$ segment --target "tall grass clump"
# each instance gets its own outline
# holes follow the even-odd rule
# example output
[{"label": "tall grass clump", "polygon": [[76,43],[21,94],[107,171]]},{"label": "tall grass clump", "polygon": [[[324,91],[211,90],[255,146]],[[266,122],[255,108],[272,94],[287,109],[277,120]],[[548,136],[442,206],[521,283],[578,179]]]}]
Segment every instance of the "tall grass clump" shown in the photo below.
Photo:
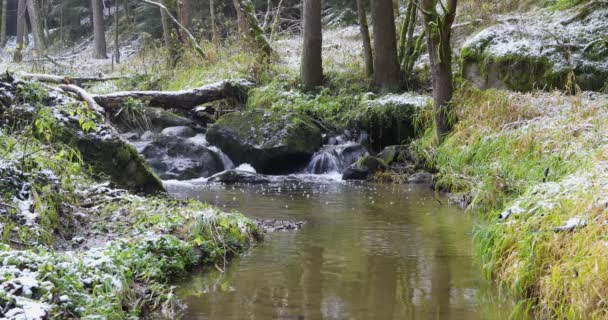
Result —
[{"label": "tall grass clump", "polygon": [[518,316],[533,313],[544,318],[605,318],[608,314],[607,296],[608,280],[605,270],[608,260],[607,222],[608,187],[605,182],[608,177],[605,135],[608,131],[608,97],[580,94],[576,96],[540,92],[524,94],[493,90],[482,91],[465,85],[458,89],[454,99],[455,112],[459,121],[450,135],[441,146],[435,145],[430,130],[412,145],[426,164],[437,172],[435,180],[437,187],[452,192],[466,192],[471,198],[469,209],[479,213],[480,224],[475,233],[477,251],[486,275],[497,279],[522,300],[513,316]]}]

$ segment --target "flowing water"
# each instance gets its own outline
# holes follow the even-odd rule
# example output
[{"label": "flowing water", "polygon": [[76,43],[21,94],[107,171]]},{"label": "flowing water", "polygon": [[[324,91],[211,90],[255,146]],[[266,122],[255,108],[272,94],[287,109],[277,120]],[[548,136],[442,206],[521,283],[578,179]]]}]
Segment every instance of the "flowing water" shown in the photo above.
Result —
[{"label": "flowing water", "polygon": [[177,292],[187,303],[185,319],[470,319],[507,319],[511,304],[500,298],[493,286],[484,279],[472,253],[472,219],[460,210],[447,207],[445,199],[437,198],[428,186],[357,184],[308,176],[307,182],[251,186],[236,186],[175,184],[166,186],[175,196],[196,198],[219,206],[240,211],[253,218],[273,218],[281,220],[303,220],[307,222],[300,231],[269,233],[264,242],[230,263],[223,274],[215,268],[199,270],[179,283]]}]

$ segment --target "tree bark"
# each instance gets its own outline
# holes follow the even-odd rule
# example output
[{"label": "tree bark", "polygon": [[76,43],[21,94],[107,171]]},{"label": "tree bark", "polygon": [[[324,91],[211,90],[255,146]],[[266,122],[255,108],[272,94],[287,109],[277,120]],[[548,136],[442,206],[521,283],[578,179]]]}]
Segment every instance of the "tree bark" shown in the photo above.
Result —
[{"label": "tree bark", "polygon": [[8,0],[2,0],[2,14],[0,24],[0,47],[4,47],[6,43],[6,38],[7,10],[7,6]]},{"label": "tree bark", "polygon": [[255,15],[253,3],[249,0],[233,0],[233,4],[237,13],[239,29],[246,39],[252,46],[266,57],[270,57],[274,55],[274,51],[271,46],[262,29],[259,25],[256,15]]},{"label": "tree bark", "polygon": [[195,89],[179,91],[132,91],[120,92],[104,95],[92,95],[93,99],[106,110],[110,110],[120,108],[127,99],[132,98],[147,102],[150,106],[170,109],[175,108],[189,110],[197,106],[208,102],[231,98],[241,102],[246,100],[247,91],[253,85],[246,82],[239,82],[223,81],[217,83],[208,85]]},{"label": "tree bark", "polygon": [[120,0],[116,0],[114,17],[115,19],[115,24],[114,22],[115,28],[115,34],[114,47],[115,51],[114,55],[116,63],[120,65],[120,57],[119,36],[119,22],[118,5],[118,1]]},{"label": "tree bark", "polygon": [[214,0],[209,0],[209,7],[211,20],[212,40],[214,43],[218,40],[217,27],[216,25],[215,10]]},{"label": "tree bark", "polygon": [[107,59],[107,52],[105,34],[105,30],[103,12],[103,7],[102,0],[91,0],[91,4],[93,13],[94,41],[94,58],[99,59]]},{"label": "tree bark", "polygon": [[373,56],[369,31],[366,13],[364,4],[363,0],[357,0],[357,6],[358,16],[360,31],[362,37],[363,47],[363,54],[365,62],[365,66],[366,74],[369,78],[373,76]]},{"label": "tree bark", "polygon": [[311,90],[321,85],[323,80],[322,61],[322,41],[321,18],[321,0],[304,0],[303,9],[303,41],[301,65],[301,76],[303,85],[306,90]]},{"label": "tree bark", "polygon": [[400,85],[400,76],[399,67],[397,59],[396,36],[393,8],[393,2],[390,0],[371,0],[372,18],[374,41],[374,81],[377,88],[382,92],[389,92],[396,91]]},{"label": "tree bark", "polygon": [[67,92],[71,92],[77,94],[81,99],[82,100],[86,102],[91,109],[97,112],[102,114],[104,113],[104,109],[100,107],[90,94],[88,94],[85,90],[80,87],[75,85],[66,84],[58,86],[62,89]]},{"label": "tree bark", "polygon": [[24,45],[24,36],[26,36],[25,32],[26,16],[25,17],[26,11],[26,0],[18,0],[17,19],[17,41],[15,53],[13,58],[14,62],[21,62],[23,58],[22,52]]},{"label": "tree bark", "polygon": [[84,83],[89,82],[102,82],[122,79],[125,77],[77,77],[63,76],[48,74],[23,73],[19,73],[18,76],[23,79],[27,80],[58,84],[75,84],[80,86]]},{"label": "tree bark", "polygon": [[446,9],[441,15],[437,12],[437,8],[434,0],[421,0],[420,5],[424,14],[426,34],[432,80],[434,107],[434,116],[437,142],[441,142],[446,134],[450,129],[450,123],[448,118],[451,111],[451,103],[453,91],[452,80],[452,71],[451,67],[452,55],[450,42],[451,38],[451,29],[456,13],[457,0],[448,0]]},{"label": "tree bark", "polygon": [[178,0],[178,4],[180,20],[181,24],[187,29],[191,29],[192,25],[192,4],[191,0]]}]

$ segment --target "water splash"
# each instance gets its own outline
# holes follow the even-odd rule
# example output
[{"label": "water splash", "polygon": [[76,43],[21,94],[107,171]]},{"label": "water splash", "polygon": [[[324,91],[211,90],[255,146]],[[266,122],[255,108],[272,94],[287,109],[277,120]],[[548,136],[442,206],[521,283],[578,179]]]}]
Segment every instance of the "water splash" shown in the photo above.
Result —
[{"label": "water splash", "polygon": [[209,146],[208,149],[214,152],[219,156],[222,161],[224,166],[224,170],[227,170],[235,168],[235,166],[231,159],[217,147],[215,146]]},{"label": "water splash", "polygon": [[307,167],[306,172],[310,174],[342,173],[345,169],[359,159],[359,157],[368,155],[367,149],[360,144],[352,142],[339,145],[326,145],[314,155]]}]

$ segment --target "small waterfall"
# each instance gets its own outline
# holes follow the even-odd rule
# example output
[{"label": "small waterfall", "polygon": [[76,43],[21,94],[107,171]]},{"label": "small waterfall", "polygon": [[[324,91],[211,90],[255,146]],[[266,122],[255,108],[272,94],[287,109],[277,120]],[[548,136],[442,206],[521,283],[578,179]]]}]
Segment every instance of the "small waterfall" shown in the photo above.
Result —
[{"label": "small waterfall", "polygon": [[335,149],[333,145],[332,147],[327,147],[321,150],[315,154],[310,162],[307,167],[307,172],[313,174],[324,174],[334,172],[342,172],[343,169]]},{"label": "small waterfall", "polygon": [[234,164],[230,158],[218,148],[214,146],[209,146],[208,149],[214,152],[219,156],[222,161],[224,166],[224,170],[227,170],[232,169],[235,167]]},{"label": "small waterfall", "polygon": [[312,174],[342,173],[346,168],[355,162],[362,156],[368,155],[367,150],[360,144],[349,142],[349,143],[338,145],[327,145],[317,152],[313,156],[307,167],[306,172]]}]

